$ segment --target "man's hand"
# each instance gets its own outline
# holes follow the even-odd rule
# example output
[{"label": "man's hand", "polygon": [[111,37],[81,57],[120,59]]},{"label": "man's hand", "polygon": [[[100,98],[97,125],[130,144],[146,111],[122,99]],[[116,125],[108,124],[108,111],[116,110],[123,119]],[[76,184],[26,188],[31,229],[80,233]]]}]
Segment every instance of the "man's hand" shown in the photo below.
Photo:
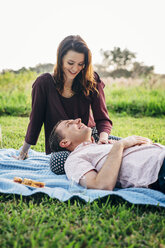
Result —
[{"label": "man's hand", "polygon": [[96,144],[113,144],[117,142],[118,142],[118,140],[114,140],[110,139],[111,140],[105,139],[99,139],[98,143]]},{"label": "man's hand", "polygon": [[[115,142],[106,159],[102,167],[98,173],[94,170],[88,171],[85,175],[86,184],[87,188],[97,189],[112,190],[113,190],[116,184],[117,179],[122,161],[123,151],[124,149],[137,145],[148,144],[152,144],[151,140],[148,139],[144,137],[138,136],[131,136],[126,138],[116,141],[118,142]],[[84,185],[81,179],[80,178],[80,183],[83,187]]]},{"label": "man's hand", "polygon": [[120,142],[122,144],[124,149],[129,148],[136,145],[148,144],[152,144],[152,141],[149,139],[144,137],[138,136],[132,135],[134,136],[130,136],[122,139],[117,142]]},{"label": "man's hand", "polygon": [[110,139],[108,141],[109,144],[114,144],[120,140],[116,140]]}]

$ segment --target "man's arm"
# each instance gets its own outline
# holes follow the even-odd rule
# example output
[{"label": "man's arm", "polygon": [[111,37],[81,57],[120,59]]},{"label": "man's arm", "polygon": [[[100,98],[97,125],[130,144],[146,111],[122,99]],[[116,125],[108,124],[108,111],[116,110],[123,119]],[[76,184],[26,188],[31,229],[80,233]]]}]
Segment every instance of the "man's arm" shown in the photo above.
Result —
[{"label": "man's arm", "polygon": [[109,190],[113,190],[116,184],[117,179],[121,164],[122,160],[123,150],[132,146],[137,145],[145,144],[149,142],[149,139],[143,137],[137,136],[130,136],[115,143],[112,148],[108,155],[108,156],[100,171],[98,172],[97,172],[93,170],[85,174],[85,181],[84,179],[80,179],[80,184],[85,187],[85,183],[87,188],[100,189]]}]

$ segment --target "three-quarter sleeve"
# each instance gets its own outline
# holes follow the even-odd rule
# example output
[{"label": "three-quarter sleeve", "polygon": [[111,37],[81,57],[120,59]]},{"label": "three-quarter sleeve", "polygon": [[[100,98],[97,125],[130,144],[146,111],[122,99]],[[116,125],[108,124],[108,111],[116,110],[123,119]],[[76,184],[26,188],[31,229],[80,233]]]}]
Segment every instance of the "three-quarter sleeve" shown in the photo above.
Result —
[{"label": "three-quarter sleeve", "polygon": [[112,127],[112,122],[109,117],[106,105],[104,92],[103,89],[105,85],[100,79],[98,75],[97,82],[97,88],[99,92],[99,94],[96,93],[96,91],[93,95],[91,106],[93,114],[94,119],[96,124],[96,128],[97,128],[99,135],[101,132],[105,132],[109,134],[110,134]]},{"label": "three-quarter sleeve", "polygon": [[33,85],[32,92],[32,110],[30,116],[30,120],[25,138],[25,140],[28,144],[35,145],[37,141],[42,126],[45,118],[46,100],[46,89],[44,86],[44,80],[42,77],[38,77],[34,83]]}]

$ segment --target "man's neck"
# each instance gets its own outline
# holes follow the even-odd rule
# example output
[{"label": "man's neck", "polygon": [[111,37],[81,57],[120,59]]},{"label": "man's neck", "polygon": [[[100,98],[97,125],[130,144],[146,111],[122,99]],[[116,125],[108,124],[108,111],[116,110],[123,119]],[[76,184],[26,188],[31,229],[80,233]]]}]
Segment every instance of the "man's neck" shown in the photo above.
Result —
[{"label": "man's neck", "polygon": [[70,151],[74,151],[76,148],[77,147],[81,144],[86,143],[86,144],[91,143],[95,143],[94,139],[92,138],[88,139],[85,139],[80,142],[76,144],[72,144],[70,148]]}]

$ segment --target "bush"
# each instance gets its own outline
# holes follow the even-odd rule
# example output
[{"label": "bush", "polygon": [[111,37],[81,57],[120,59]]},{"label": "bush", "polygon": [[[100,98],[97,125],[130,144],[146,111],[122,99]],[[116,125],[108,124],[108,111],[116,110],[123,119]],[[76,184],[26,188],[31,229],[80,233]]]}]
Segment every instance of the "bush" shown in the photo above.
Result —
[{"label": "bush", "polygon": [[125,69],[118,69],[116,70],[115,70],[110,73],[109,73],[111,77],[116,78],[124,77],[127,78],[131,77],[132,72]]}]

